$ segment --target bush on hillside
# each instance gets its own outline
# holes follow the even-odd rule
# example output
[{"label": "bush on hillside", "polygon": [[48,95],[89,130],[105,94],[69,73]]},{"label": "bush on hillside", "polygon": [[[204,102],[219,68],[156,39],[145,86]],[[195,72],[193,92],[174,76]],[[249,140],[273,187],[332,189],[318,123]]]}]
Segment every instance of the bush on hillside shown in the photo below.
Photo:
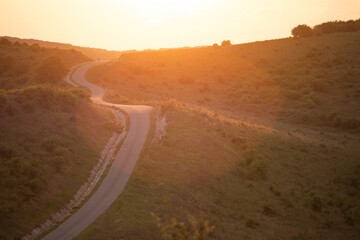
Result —
[{"label": "bush on hillside", "polygon": [[309,192],[305,197],[305,205],[311,208],[313,211],[320,212],[323,210],[325,201],[324,197],[319,193],[317,192]]},{"label": "bush on hillside", "polygon": [[77,101],[81,98],[88,97],[88,94],[83,91],[85,90],[58,88],[47,85],[35,85],[37,86],[32,86],[12,91],[10,93],[14,95],[16,102],[22,104],[31,102],[35,104],[36,106],[40,106],[49,109],[57,109],[59,108],[65,110],[70,110],[75,106]]},{"label": "bush on hillside", "polygon": [[324,33],[344,32],[352,32],[360,30],[360,19],[356,20],[342,21],[330,21],[314,26],[314,31],[319,34]]},{"label": "bush on hillside", "polygon": [[15,61],[13,57],[7,54],[0,54],[0,76],[1,76],[10,71],[11,71],[14,66],[14,63]]},{"label": "bush on hillside", "polygon": [[6,145],[0,144],[0,155],[1,159],[8,159],[13,157],[14,155],[14,151]]},{"label": "bush on hillside", "polygon": [[104,123],[104,127],[106,127],[106,128],[116,132],[118,133],[122,133],[123,132],[125,128],[123,124],[120,122],[114,120],[110,120],[105,122]]},{"label": "bush on hillside", "polygon": [[42,50],[43,48],[42,49],[38,43],[35,43],[31,45],[30,48],[32,51],[36,52]]},{"label": "bush on hillside", "polygon": [[63,62],[60,58],[56,56],[52,56],[45,59],[39,67],[37,68],[36,73],[36,80],[41,83],[50,83],[55,84],[61,82],[66,75],[68,71],[68,70]]},{"label": "bush on hillside", "polygon": [[312,31],[311,27],[309,27],[309,26],[305,24],[301,24],[301,25],[296,26],[298,27],[293,28],[291,32],[294,37],[308,37],[312,35],[313,34]]},{"label": "bush on hillside", "polygon": [[0,39],[0,45],[6,45],[4,46],[8,45],[6,46],[12,45],[12,42],[8,39],[3,37],[3,38]]},{"label": "bush on hillside", "polygon": [[358,207],[353,207],[349,209],[345,212],[345,219],[346,223],[350,225],[354,225],[356,222],[360,221],[360,206],[356,206]]},{"label": "bush on hillside", "polygon": [[221,45],[222,47],[226,46],[230,46],[231,45],[231,41],[229,40],[225,40],[223,41],[222,41]]},{"label": "bush on hillside", "polygon": [[304,24],[300,25],[296,26],[298,27],[293,28],[291,32],[294,37],[305,37],[310,36],[316,34],[324,34],[338,32],[354,32],[360,30],[360,19],[356,19],[358,20],[341,21],[335,20],[337,21],[330,21],[326,22],[316,25],[312,28]]},{"label": "bush on hillside", "polygon": [[209,225],[208,221],[198,220],[192,216],[188,216],[188,223],[181,222],[173,218],[170,223],[163,223],[161,218],[152,213],[151,215],[154,217],[157,223],[157,226],[161,232],[162,238],[164,240],[205,240],[209,234],[209,233],[213,232],[215,227]]},{"label": "bush on hillside", "polygon": [[268,165],[266,161],[262,158],[260,157],[256,157],[255,160],[254,158],[250,164],[251,170],[253,175],[257,177],[260,177],[261,179],[265,179],[267,175],[268,169]]}]

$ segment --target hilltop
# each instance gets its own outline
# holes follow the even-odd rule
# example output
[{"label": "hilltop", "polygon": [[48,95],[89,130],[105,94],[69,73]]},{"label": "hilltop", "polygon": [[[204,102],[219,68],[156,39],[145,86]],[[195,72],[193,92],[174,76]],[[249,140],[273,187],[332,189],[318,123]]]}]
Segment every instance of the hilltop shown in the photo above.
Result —
[{"label": "hilltop", "polygon": [[86,56],[94,60],[103,60],[116,59],[120,57],[122,53],[121,51],[112,51],[104,49],[97,48],[83,47],[77,46],[70,44],[61,43],[55,42],[45,41],[33,39],[24,39],[13,37],[9,37],[5,36],[5,37],[13,42],[26,43],[30,45],[36,44],[42,47],[51,48],[55,48],[69,50],[73,49],[80,52]]}]

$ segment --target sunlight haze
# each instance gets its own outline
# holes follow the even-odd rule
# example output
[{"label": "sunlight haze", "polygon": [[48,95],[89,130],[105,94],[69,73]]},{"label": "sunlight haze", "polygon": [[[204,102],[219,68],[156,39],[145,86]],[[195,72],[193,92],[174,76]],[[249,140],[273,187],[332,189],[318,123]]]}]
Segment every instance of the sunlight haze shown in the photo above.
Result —
[{"label": "sunlight haze", "polygon": [[311,26],[320,22],[335,20],[346,20],[358,18],[360,10],[360,1],[352,0],[321,0],[317,1],[303,0],[286,1],[282,0],[258,0],[250,1],[228,0],[184,0],[180,1],[172,0],[105,0],[101,1],[87,0],[72,1],[68,0],[56,1],[35,0],[31,1],[23,0],[0,0],[0,7],[3,11],[0,17],[0,35],[60,42],[83,46],[96,47],[117,50],[159,48],[206,45],[220,42],[225,39],[229,39],[234,43],[240,43],[261,40],[288,37],[292,28],[299,24],[307,24]]}]

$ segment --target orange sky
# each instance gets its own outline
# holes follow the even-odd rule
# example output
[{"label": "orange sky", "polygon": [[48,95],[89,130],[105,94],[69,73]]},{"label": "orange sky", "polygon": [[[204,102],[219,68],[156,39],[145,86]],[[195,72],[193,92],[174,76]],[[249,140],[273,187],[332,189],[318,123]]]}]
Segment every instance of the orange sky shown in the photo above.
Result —
[{"label": "orange sky", "polygon": [[347,20],[360,18],[360,0],[254,0],[250,1],[238,0],[97,0],[0,0],[0,36],[11,36],[23,38],[31,38],[50,41],[69,43],[76,45],[103,48],[117,50],[208,45],[228,39],[235,43],[239,43],[277,38],[287,37],[294,26],[305,23],[311,26],[328,20]]}]

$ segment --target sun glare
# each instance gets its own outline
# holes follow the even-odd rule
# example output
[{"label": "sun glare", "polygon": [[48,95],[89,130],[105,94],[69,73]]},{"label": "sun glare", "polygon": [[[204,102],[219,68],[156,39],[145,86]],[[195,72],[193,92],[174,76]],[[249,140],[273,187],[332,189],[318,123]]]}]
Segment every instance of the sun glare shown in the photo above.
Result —
[{"label": "sun glare", "polygon": [[[142,20],[146,21],[146,24],[154,26],[161,25],[170,20],[179,19],[186,19],[207,10],[212,7],[213,0],[161,0],[126,0],[120,2],[128,6],[134,14],[136,14]],[[119,3],[119,1],[114,1]]]}]

